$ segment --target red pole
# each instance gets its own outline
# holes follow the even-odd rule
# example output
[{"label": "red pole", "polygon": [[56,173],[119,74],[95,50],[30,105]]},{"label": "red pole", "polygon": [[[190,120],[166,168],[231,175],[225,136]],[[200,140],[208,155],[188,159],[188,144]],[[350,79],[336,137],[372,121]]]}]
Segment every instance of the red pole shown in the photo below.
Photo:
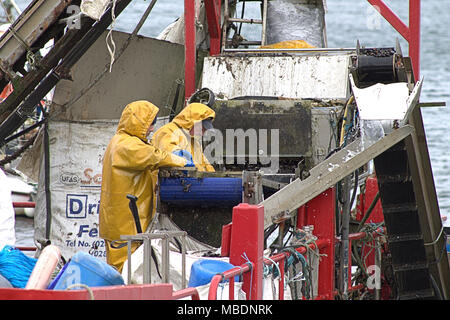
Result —
[{"label": "red pole", "polygon": [[206,15],[208,24],[208,28],[210,40],[210,55],[215,55],[220,54],[220,48],[221,44],[220,40],[221,36],[220,20],[221,6],[221,0],[204,0],[205,5]]},{"label": "red pole", "polygon": [[409,54],[412,61],[415,78],[416,82],[420,80],[420,58],[421,36],[421,0],[410,0],[409,4],[409,8],[410,12],[409,15],[409,28],[410,32],[409,47]]},{"label": "red pole", "polygon": [[230,263],[236,266],[251,262],[254,267],[243,275],[243,284],[242,288],[247,296],[247,300],[262,300],[263,270],[264,231],[264,207],[243,203],[233,208],[231,237],[230,250]]},{"label": "red pole", "polygon": [[194,300],[200,300],[200,297],[198,292],[196,288],[190,287],[187,288],[176,291],[175,290],[172,294],[172,299],[175,300],[181,299],[187,297],[191,297],[193,301]]},{"label": "red pole", "polygon": [[195,0],[184,0],[184,7],[185,29],[185,95],[186,101],[195,91],[196,67],[196,39],[195,34],[196,30],[195,25]]},{"label": "red pole", "polygon": [[318,237],[321,241],[326,241],[327,245],[320,252],[327,255],[322,257],[319,266],[318,296],[326,297],[326,299],[334,299],[335,282],[334,284],[335,256],[335,192],[334,187],[326,191],[309,202],[298,212],[302,215],[298,221],[300,223],[296,227],[301,228],[305,225],[314,225],[314,229],[313,234]]}]

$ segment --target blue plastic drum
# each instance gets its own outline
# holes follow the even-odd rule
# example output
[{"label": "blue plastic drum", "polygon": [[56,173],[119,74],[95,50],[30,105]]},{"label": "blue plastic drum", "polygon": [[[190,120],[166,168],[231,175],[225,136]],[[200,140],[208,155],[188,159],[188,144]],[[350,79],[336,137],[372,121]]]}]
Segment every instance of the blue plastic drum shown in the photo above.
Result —
[{"label": "blue plastic drum", "polygon": [[121,285],[125,284],[121,275],[117,270],[103,261],[84,252],[77,252],[72,258],[61,270],[57,276],[48,287],[48,289],[63,290],[70,286],[75,285],[74,289],[79,289],[83,287],[76,287],[76,284],[83,284],[92,287],[104,286]]},{"label": "blue plastic drum", "polygon": [[[207,284],[211,281],[212,277],[217,274],[231,269],[235,267],[235,266],[225,261],[208,259],[204,259],[196,261],[192,264],[191,269],[190,277],[188,287],[195,287]],[[235,276],[235,282],[239,281],[239,276]]]},{"label": "blue plastic drum", "polygon": [[185,206],[234,206],[242,202],[242,178],[220,177],[207,177],[203,178],[160,178],[160,200],[162,202],[174,205]]}]

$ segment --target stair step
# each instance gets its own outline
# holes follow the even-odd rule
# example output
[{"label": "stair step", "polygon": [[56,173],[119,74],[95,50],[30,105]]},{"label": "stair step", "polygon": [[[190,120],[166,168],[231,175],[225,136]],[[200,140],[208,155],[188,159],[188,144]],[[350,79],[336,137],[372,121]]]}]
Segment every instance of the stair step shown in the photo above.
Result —
[{"label": "stair step", "polygon": [[407,234],[397,235],[389,234],[388,237],[388,241],[389,243],[404,242],[414,241],[423,240],[423,238],[421,234]]},{"label": "stair step", "polygon": [[377,175],[377,177],[378,183],[382,184],[387,183],[407,183],[412,181],[412,180],[411,176],[405,173],[403,174],[398,174],[394,175],[390,174],[381,174]]},{"label": "stair step", "polygon": [[388,205],[386,204],[383,208],[384,215],[385,214],[406,213],[413,214],[417,214],[417,207],[416,203],[405,203],[401,204],[396,204]]},{"label": "stair step", "polygon": [[396,265],[392,265],[393,267],[394,272],[400,272],[416,270],[427,269],[428,268],[428,264],[426,261],[421,263],[408,264]]},{"label": "stair step", "polygon": [[399,294],[399,300],[423,300],[436,299],[436,297],[433,290],[431,289],[427,289],[423,290],[418,290],[416,291]]}]

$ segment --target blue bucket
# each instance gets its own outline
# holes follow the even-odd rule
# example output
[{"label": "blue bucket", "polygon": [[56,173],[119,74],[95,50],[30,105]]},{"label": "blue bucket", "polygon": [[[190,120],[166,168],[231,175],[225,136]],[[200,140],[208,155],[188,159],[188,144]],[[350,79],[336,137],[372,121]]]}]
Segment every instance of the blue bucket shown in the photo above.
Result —
[{"label": "blue bucket", "polygon": [[[124,281],[120,273],[114,268],[103,261],[84,252],[77,252],[72,258],[61,270],[57,276],[48,287],[48,289],[60,290],[64,290],[68,287],[75,284],[83,284],[92,287],[120,285],[125,285]],[[79,289],[82,287],[76,287],[72,289]]]},{"label": "blue bucket", "polygon": [[[205,259],[194,261],[191,267],[189,282],[188,287],[195,287],[207,284],[211,281],[212,277],[217,274],[231,269],[235,267],[235,266],[225,261],[217,260]],[[234,281],[239,282],[239,276],[236,276]]]}]

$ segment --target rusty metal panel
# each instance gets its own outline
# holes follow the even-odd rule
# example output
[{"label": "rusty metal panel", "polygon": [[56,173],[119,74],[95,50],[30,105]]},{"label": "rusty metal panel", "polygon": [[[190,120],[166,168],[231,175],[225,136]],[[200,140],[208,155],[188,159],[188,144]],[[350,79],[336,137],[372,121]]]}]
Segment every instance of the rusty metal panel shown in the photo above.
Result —
[{"label": "rusty metal panel", "polygon": [[349,90],[348,79],[349,54],[343,53],[323,53],[312,55],[308,54],[283,56],[221,56],[205,58],[203,72],[202,87],[209,87],[215,94],[229,99],[244,96],[267,96],[300,99],[310,98],[325,99],[345,99],[348,95]]},{"label": "rusty metal panel", "polygon": [[[120,58],[117,55],[124,42],[128,40],[129,34],[121,32],[113,32],[113,38],[116,45],[116,56],[111,73],[107,70],[98,82],[94,81],[105,69],[110,60],[110,54],[106,48],[106,31],[77,63],[71,70],[73,81],[67,80],[61,80],[56,87],[51,110],[59,119],[72,120],[119,119],[124,106],[135,100],[148,100],[160,108],[159,117],[168,115],[174,99],[178,80],[184,80],[184,46],[151,38],[139,37],[131,41],[131,42]],[[181,104],[183,95],[181,91],[179,102]]]},{"label": "rusty metal panel", "polygon": [[[260,130],[267,130],[267,142],[270,146],[271,136],[273,130],[279,130],[279,135],[278,148],[279,154],[272,154],[270,155],[285,158],[294,158],[311,154],[311,109],[309,105],[304,105],[300,102],[288,101],[266,100],[229,100],[227,101],[220,101],[215,104],[214,109],[217,115],[214,121],[214,128],[221,131],[223,137],[228,138],[226,130],[233,129],[242,129],[243,132],[250,132],[247,130],[254,130],[256,141],[261,142],[260,134]],[[237,152],[231,156],[244,157],[258,157],[260,150],[256,147],[252,150],[253,143],[250,140],[245,146],[245,155],[239,154]],[[228,157],[226,148],[224,149],[224,155]]]},{"label": "rusty metal panel", "polygon": [[23,54],[27,50],[26,46],[31,47],[33,43],[37,40],[60,15],[71,2],[71,0],[34,0],[11,26],[9,30],[0,38],[0,61],[2,70],[8,70]]},{"label": "rusty metal panel", "polygon": [[[313,166],[323,160],[330,151],[336,147],[336,137],[333,133],[338,122],[338,115],[344,106],[339,102],[304,100],[282,100],[258,99],[217,100],[213,108],[216,112],[216,117],[214,121],[214,128],[220,132],[224,141],[223,154],[227,162],[232,155],[237,158],[258,159],[263,155],[279,158],[281,165],[295,166],[300,159],[305,158],[307,166]],[[239,154],[239,141],[234,142],[236,149],[233,154],[229,154],[230,132],[238,136],[240,131],[241,137],[245,135],[245,146],[242,150],[245,154]]]}]

